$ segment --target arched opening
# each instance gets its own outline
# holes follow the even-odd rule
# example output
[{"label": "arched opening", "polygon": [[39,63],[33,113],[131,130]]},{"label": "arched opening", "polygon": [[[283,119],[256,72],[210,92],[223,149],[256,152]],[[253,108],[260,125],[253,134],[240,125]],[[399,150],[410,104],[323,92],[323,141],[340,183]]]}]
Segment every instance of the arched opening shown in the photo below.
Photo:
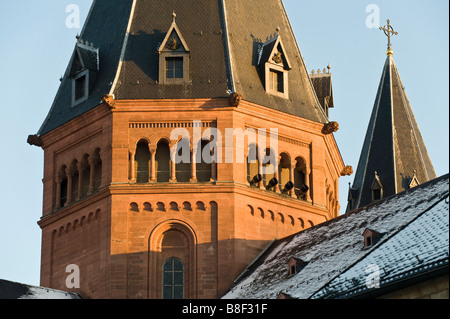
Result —
[{"label": "arched opening", "polygon": [[77,166],[77,160],[74,160],[70,168],[71,184],[71,193],[68,199],[68,202],[72,202],[76,200],[78,197],[79,191],[78,189],[79,185],[79,181],[80,175]]},{"label": "arched opening", "polygon": [[248,148],[247,165],[247,181],[251,184],[254,179],[259,173],[259,163],[258,148],[256,144],[250,144]]},{"label": "arched opening", "polygon": [[142,140],[137,144],[135,156],[136,176],[136,183],[149,183],[149,170],[150,156],[151,158],[149,147],[147,141]]},{"label": "arched opening", "polygon": [[170,221],[157,226],[153,231],[149,238],[149,285],[155,287],[149,291],[150,293],[149,298],[154,299],[162,298],[167,299],[182,299],[180,298],[192,299],[196,298],[195,288],[196,276],[196,238],[194,232],[189,226],[177,221]]},{"label": "arched opening", "polygon": [[211,147],[210,142],[205,140],[201,140],[198,144],[197,152],[196,157],[196,164],[197,182],[210,182],[211,178],[212,166],[212,151]]},{"label": "arched opening", "polygon": [[161,183],[165,183],[169,182],[170,178],[170,149],[168,143],[165,141],[160,141],[157,145],[157,149],[155,157],[156,165],[156,174],[157,182]]},{"label": "arched opening", "polygon": [[283,189],[289,189],[290,185],[287,185],[290,181],[291,160],[289,155],[285,153],[281,153],[280,157],[280,161],[278,169],[279,171],[280,188],[283,192]]},{"label": "arched opening", "polygon": [[56,199],[58,208],[59,207],[64,207],[67,202],[68,188],[68,180],[66,172],[67,170],[66,165],[62,166],[58,174],[57,193]]},{"label": "arched opening", "polygon": [[102,180],[102,161],[100,157],[100,150],[101,149],[97,148],[94,153],[93,155],[93,159],[94,179],[94,190],[96,191],[100,188]]},{"label": "arched opening", "polygon": [[90,174],[91,168],[89,164],[89,155],[85,154],[81,163],[81,171],[82,169],[81,176],[82,179],[81,184],[81,197],[84,196],[88,195],[90,190]]},{"label": "arched opening", "polygon": [[262,166],[263,174],[262,172],[263,178],[263,183],[265,187],[269,187],[273,190],[276,188],[272,185],[277,185],[278,184],[278,180],[276,180],[276,184],[274,179],[275,177],[276,167],[276,163],[275,154],[273,150],[269,148],[268,147],[265,151],[264,160],[263,158]]},{"label": "arched opening", "polygon": [[182,139],[177,143],[176,160],[176,177],[177,181],[182,183],[186,183],[190,182],[191,176],[191,160],[190,143],[188,139]]},{"label": "arched opening", "polygon": [[306,167],[307,169],[306,163],[304,159],[300,157],[296,158],[296,164],[294,172],[294,188],[297,198],[304,200],[306,200],[306,197],[308,190],[309,192],[309,188],[306,183]]}]

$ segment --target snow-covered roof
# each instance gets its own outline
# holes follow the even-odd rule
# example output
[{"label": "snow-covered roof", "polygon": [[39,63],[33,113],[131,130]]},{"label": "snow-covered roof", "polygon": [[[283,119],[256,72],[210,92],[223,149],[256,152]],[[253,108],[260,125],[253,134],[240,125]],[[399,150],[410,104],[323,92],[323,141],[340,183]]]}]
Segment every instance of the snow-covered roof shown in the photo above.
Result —
[{"label": "snow-covered roof", "polygon": [[42,287],[28,285],[24,284],[0,279],[0,299],[81,299],[80,295],[63,291]]},{"label": "snow-covered roof", "polygon": [[[420,263],[416,256],[423,261],[435,261],[445,256],[448,264],[448,204],[449,178],[448,174],[439,178],[376,203],[346,214],[332,220],[278,241],[267,250],[247,273],[224,295],[223,299],[272,299],[283,293],[293,298],[306,299],[326,296],[322,291],[339,292],[351,289],[347,285],[349,280],[352,288],[362,286],[357,276],[364,276],[366,263],[376,264],[375,257],[379,266],[386,265],[389,276],[381,280],[381,286],[384,280],[395,279],[396,275],[413,270],[415,263]],[[364,239],[362,235],[367,227],[384,235],[377,244],[369,248],[364,248]],[[288,277],[288,263],[291,257],[299,258],[308,264],[296,275]],[[434,242],[425,243],[421,241],[430,241],[427,236],[434,238]],[[356,275],[356,280],[349,278]],[[381,271],[381,277],[386,274]],[[446,244],[446,250],[442,248]],[[414,235],[417,240],[413,240]]]}]

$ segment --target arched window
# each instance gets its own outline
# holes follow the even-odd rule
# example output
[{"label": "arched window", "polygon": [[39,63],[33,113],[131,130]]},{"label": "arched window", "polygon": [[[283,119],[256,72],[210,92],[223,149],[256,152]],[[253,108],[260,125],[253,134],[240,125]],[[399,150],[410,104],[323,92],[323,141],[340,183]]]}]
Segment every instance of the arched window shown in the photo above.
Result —
[{"label": "arched window", "polygon": [[65,165],[60,169],[59,176],[59,191],[58,189],[59,194],[59,198],[57,198],[57,201],[59,201],[59,207],[64,207],[67,201],[68,197],[68,180],[66,172],[67,169]]},{"label": "arched window", "polygon": [[280,156],[280,161],[278,169],[279,169],[279,174],[280,186],[281,190],[285,189],[286,187],[287,189],[291,186],[287,185],[290,180],[290,175],[291,161],[289,155],[283,152]]},{"label": "arched window", "polygon": [[247,179],[250,184],[254,178],[259,174],[259,171],[258,148],[256,144],[250,144],[248,148],[247,167]]},{"label": "arched window", "polygon": [[148,183],[149,181],[149,171],[150,153],[148,143],[145,141],[140,141],[137,145],[135,157],[136,173],[136,182],[139,183]]},{"label": "arched window", "polygon": [[93,157],[94,167],[94,190],[96,190],[97,191],[100,187],[102,179],[102,161],[100,157],[100,150],[101,149],[97,148],[94,153]]},{"label": "arched window", "polygon": [[273,150],[269,148],[265,149],[265,154],[262,165],[263,171],[263,176],[264,186],[266,187],[270,186],[269,183],[271,180],[275,178],[276,163],[275,154]]},{"label": "arched window", "polygon": [[165,183],[169,182],[170,178],[170,149],[168,143],[164,141],[160,141],[157,146],[156,157],[155,155],[156,167],[156,174],[157,182],[161,183]]},{"label": "arched window", "polygon": [[88,195],[90,191],[90,171],[91,169],[89,163],[89,159],[88,161],[89,155],[85,154],[81,163],[81,170],[82,168],[81,176],[82,180],[81,185],[81,197],[84,196]]},{"label": "arched window", "polygon": [[211,146],[209,141],[201,140],[198,144],[197,152],[196,157],[196,168],[197,178],[198,182],[210,182],[211,178],[212,164]]},{"label": "arched window", "polygon": [[183,299],[184,295],[184,266],[181,260],[172,257],[165,262],[163,266],[163,299]]},{"label": "arched window", "polygon": [[306,163],[304,159],[300,157],[299,156],[296,160],[296,165],[294,173],[294,187],[297,198],[305,200],[306,199],[306,195],[309,189],[309,188],[306,184]]},{"label": "arched window", "polygon": [[79,173],[77,165],[77,160],[74,160],[71,165],[69,175],[70,173],[71,179],[71,194],[68,194],[68,202],[72,202],[76,200],[78,196],[79,192],[78,188],[79,184]]},{"label": "arched window", "polygon": [[184,138],[179,141],[177,145],[176,160],[176,177],[177,181],[182,183],[186,183],[190,182],[191,176],[191,162],[190,141]]}]

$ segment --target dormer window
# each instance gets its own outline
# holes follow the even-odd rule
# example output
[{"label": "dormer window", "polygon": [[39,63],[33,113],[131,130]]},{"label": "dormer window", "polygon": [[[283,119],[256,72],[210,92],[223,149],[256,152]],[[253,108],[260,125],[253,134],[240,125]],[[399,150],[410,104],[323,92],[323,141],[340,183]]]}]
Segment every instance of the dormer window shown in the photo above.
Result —
[{"label": "dormer window", "polygon": [[291,66],[282,42],[280,35],[277,36],[263,44],[259,52],[259,60],[258,64],[260,69],[261,75],[263,76],[264,80],[265,89],[267,93],[273,95],[287,99],[289,98],[288,85],[288,72],[291,68]]},{"label": "dormer window", "polygon": [[183,77],[183,57],[167,57],[166,60],[166,79],[182,79]]},{"label": "dormer window", "polygon": [[73,80],[72,84],[73,86],[72,91],[73,89],[73,103],[71,104],[76,104],[81,103],[81,102],[86,100],[88,96],[88,92],[89,74],[88,70],[85,70],[77,75]]},{"label": "dormer window", "polygon": [[76,45],[74,57],[71,66],[69,76],[72,82],[72,106],[75,106],[87,100],[89,96],[91,88],[95,79],[96,75],[99,70],[99,49],[94,48],[92,43],[90,44],[78,38],[77,44]]},{"label": "dormer window", "polygon": [[367,229],[363,232],[364,242],[364,248],[369,248],[377,244],[383,235],[383,234],[373,230],[366,228]]},{"label": "dormer window", "polygon": [[375,172],[375,175],[374,180],[371,187],[372,197],[372,202],[376,202],[382,200],[384,195],[383,192],[383,186],[377,172]]},{"label": "dormer window", "polygon": [[190,83],[189,70],[190,51],[175,21],[176,15],[177,14],[173,13],[173,22],[167,33],[165,38],[158,50],[159,56],[159,83],[167,85],[184,85]]},{"label": "dormer window", "polygon": [[289,259],[288,266],[288,277],[290,277],[298,273],[305,267],[307,263],[300,259],[293,257]]}]

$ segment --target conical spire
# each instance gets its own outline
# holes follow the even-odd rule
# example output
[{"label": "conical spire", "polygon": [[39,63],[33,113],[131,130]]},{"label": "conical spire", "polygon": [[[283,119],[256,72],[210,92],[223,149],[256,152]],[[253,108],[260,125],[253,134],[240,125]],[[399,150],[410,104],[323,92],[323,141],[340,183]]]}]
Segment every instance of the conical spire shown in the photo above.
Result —
[{"label": "conical spire", "polygon": [[[393,58],[392,49],[389,42],[388,54],[383,71],[373,110],[369,123],[353,185],[350,189],[347,211],[367,205],[376,200],[396,194],[418,183],[423,183],[437,177],[426,148]],[[379,188],[374,189],[374,175],[381,186],[381,198],[379,198]]]}]

